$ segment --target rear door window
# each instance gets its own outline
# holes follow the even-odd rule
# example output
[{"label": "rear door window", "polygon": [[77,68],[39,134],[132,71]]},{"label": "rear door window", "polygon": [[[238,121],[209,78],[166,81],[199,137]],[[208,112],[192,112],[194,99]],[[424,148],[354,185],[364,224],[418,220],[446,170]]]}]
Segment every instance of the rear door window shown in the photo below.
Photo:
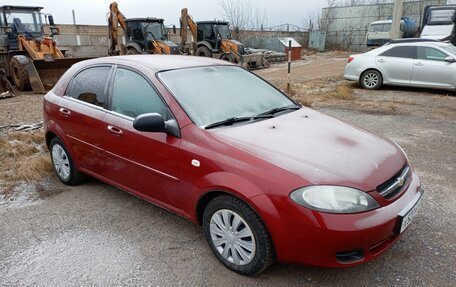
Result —
[{"label": "rear door window", "polygon": [[109,79],[111,68],[110,66],[104,66],[102,67],[97,67],[86,69],[78,74],[73,78],[70,90],[68,94],[71,97],[100,107],[104,107],[106,100],[108,79]]},{"label": "rear door window", "polygon": [[414,59],[416,55],[416,47],[414,46],[396,46],[398,47],[393,47],[380,55],[381,56],[389,57],[404,58]]},{"label": "rear door window", "polygon": [[111,103],[111,110],[120,114],[133,118],[146,113],[159,113],[166,119],[168,110],[162,99],[148,81],[141,75],[133,71],[127,69],[119,68],[116,73],[114,81]]},{"label": "rear door window", "polygon": [[418,47],[417,54],[417,58],[421,60],[443,61],[445,61],[445,58],[449,56],[443,52],[438,50],[434,48],[428,47]]}]

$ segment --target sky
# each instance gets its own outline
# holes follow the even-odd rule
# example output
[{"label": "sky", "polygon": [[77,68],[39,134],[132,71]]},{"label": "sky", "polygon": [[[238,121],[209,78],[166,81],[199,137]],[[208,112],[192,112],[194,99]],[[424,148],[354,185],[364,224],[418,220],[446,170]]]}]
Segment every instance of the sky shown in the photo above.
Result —
[{"label": "sky", "polygon": [[[189,13],[196,21],[219,19],[223,17],[223,11],[220,7],[218,0],[117,0],[120,10],[127,18],[146,17],[165,18],[165,25],[170,26],[174,24],[178,26],[179,22],[180,10],[185,7],[189,8]],[[0,5],[16,5],[39,6],[45,7],[43,12],[52,14],[56,24],[72,24],[72,9],[74,9],[76,14],[76,24],[84,24],[103,25],[107,24],[106,17],[111,0],[80,0],[76,1],[60,0],[10,0],[5,1],[1,0]],[[282,0],[278,1],[266,0],[243,0],[249,2],[253,8],[267,16],[267,27],[271,27],[287,23],[299,26],[304,26],[304,16],[310,11],[317,11],[325,5],[326,0]]]}]

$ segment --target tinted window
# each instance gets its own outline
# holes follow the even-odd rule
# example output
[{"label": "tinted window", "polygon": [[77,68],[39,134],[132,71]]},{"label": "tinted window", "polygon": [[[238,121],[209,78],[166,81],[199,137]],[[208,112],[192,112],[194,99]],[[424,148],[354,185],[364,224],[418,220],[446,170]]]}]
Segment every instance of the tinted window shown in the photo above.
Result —
[{"label": "tinted window", "polygon": [[411,58],[411,59],[415,58],[415,47],[411,46],[397,46],[399,47],[394,47],[384,52],[381,56],[393,57],[404,58]]},{"label": "tinted window", "polygon": [[70,91],[69,95],[73,98],[81,100],[88,103],[103,107],[105,102],[106,96],[106,89],[111,67],[97,67],[95,68],[90,68],[83,71],[76,75],[72,82]]},{"label": "tinted window", "polygon": [[426,47],[418,47],[417,56],[418,59],[425,60],[444,61],[446,57],[449,57],[446,54],[434,48]]},{"label": "tinted window", "polygon": [[134,118],[142,114],[149,113],[158,113],[167,118],[167,108],[157,93],[147,80],[140,75],[132,71],[125,69],[118,69],[115,78],[113,89],[112,100],[111,102],[112,110],[118,113]]}]

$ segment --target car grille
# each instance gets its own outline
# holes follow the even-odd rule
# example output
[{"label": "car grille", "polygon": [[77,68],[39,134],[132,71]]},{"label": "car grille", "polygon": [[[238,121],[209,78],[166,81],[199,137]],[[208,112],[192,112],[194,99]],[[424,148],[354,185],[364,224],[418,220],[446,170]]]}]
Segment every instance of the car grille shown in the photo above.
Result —
[{"label": "car grille", "polygon": [[376,189],[379,194],[386,199],[390,199],[398,195],[404,191],[408,185],[410,181],[411,177],[411,171],[409,166],[405,165],[402,169],[386,182],[378,186]]}]

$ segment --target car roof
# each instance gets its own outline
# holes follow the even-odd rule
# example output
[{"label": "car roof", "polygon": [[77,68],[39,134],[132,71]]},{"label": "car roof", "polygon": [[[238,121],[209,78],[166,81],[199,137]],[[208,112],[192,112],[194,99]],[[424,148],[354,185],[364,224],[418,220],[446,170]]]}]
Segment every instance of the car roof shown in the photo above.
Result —
[{"label": "car roof", "polygon": [[172,55],[128,55],[126,56],[115,56],[92,59],[79,62],[74,66],[79,66],[82,68],[86,66],[100,64],[116,64],[134,67],[135,66],[145,66],[156,71],[161,71],[179,69],[197,67],[207,66],[234,65],[226,61],[211,58],[194,56]]}]

